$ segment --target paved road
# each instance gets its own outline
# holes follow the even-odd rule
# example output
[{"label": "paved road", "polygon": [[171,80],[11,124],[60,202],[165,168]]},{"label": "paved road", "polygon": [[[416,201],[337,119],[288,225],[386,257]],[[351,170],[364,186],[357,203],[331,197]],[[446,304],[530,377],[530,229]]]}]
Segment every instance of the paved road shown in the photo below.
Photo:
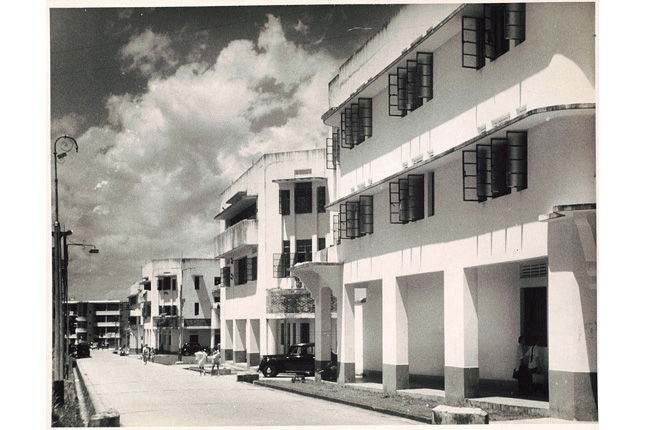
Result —
[{"label": "paved road", "polygon": [[121,357],[107,350],[92,350],[92,357],[78,360],[78,366],[87,377],[86,384],[91,385],[106,409],[113,408],[119,411],[121,426],[147,426],[151,427],[168,426],[268,426],[404,425],[421,425],[418,422],[344,405],[235,381],[236,376],[200,376],[198,372],[186,370],[184,366],[170,366],[154,363],[143,364],[141,360],[132,356]]}]

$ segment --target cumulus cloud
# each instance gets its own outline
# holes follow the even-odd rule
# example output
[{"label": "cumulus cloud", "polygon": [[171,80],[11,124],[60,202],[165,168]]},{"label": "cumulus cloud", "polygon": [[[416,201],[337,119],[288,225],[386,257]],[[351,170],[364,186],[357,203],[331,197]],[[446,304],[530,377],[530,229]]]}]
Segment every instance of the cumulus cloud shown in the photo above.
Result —
[{"label": "cumulus cloud", "polygon": [[177,63],[174,52],[171,48],[171,40],[169,36],[156,34],[149,29],[142,33],[131,38],[128,44],[121,49],[121,53],[122,59],[126,61],[125,71],[137,70],[142,74],[147,77],[159,76],[175,67]]},{"label": "cumulus cloud", "polygon": [[[327,131],[320,118],[327,108],[327,85],[337,65],[336,60],[324,52],[312,53],[286,39],[280,19],[269,15],[255,42],[248,40],[234,40],[225,47],[214,62],[177,63],[168,37],[147,31],[132,39],[121,51],[130,68],[136,68],[149,77],[147,91],[141,95],[114,94],[107,101],[108,123],[91,129],[78,138],[79,152],[60,173],[64,190],[60,191],[66,221],[82,234],[91,235],[91,241],[101,248],[102,264],[97,258],[89,264],[94,273],[112,273],[122,290],[136,280],[143,259],[179,257],[213,257],[212,242],[218,228],[213,218],[220,210],[216,200],[221,192],[263,153],[323,147]],[[119,264],[129,270],[116,268]]]}]

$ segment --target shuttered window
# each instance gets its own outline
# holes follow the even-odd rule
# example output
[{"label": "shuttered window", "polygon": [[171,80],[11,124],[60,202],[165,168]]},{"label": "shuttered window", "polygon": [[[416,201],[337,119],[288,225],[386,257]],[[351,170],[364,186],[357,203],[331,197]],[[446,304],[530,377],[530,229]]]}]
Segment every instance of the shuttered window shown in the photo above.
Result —
[{"label": "shuttered window", "polygon": [[363,142],[368,138],[372,136],[372,98],[359,98],[357,103],[353,103],[341,112],[340,142],[340,146],[344,148],[351,149],[355,146]]},{"label": "shuttered window", "polygon": [[279,213],[283,215],[289,215],[290,213],[290,191],[288,190],[279,190]]},{"label": "shuttered window", "polygon": [[326,195],[326,187],[324,186],[321,186],[317,187],[317,212],[320,213],[325,213]]},{"label": "shuttered window", "polygon": [[337,129],[332,132],[332,137],[326,139],[326,168],[328,169],[335,170],[340,164],[340,131]]},{"label": "shuttered window", "polygon": [[388,78],[389,116],[403,116],[423,105],[423,103],[432,99],[433,95],[433,54],[425,52],[416,52],[416,59],[407,60],[405,67],[398,67],[395,74],[390,74]]},{"label": "shuttered window", "polygon": [[235,273],[235,285],[247,284],[248,273],[247,264],[248,264],[247,257],[243,257],[234,261]]},{"label": "shuttered window", "polygon": [[295,185],[294,200],[295,198],[295,214],[301,214],[312,213],[312,182],[296,182]]},{"label": "shuttered window", "polygon": [[221,268],[221,278],[222,286],[225,287],[230,287],[231,283],[231,273],[230,268],[229,266],[225,266]]},{"label": "shuttered window", "polygon": [[409,175],[389,184],[390,192],[390,223],[395,224],[403,224],[424,218],[424,208],[425,200],[424,183],[425,179],[424,175]]},{"label": "shuttered window", "polygon": [[516,46],[525,40],[526,28],[525,3],[518,3],[500,4],[483,4],[481,16],[462,16],[462,67],[466,68],[479,69],[485,65],[485,57],[492,61],[509,51],[511,39]]},{"label": "shuttered window", "polygon": [[340,205],[340,212],[338,216],[338,237],[335,242],[339,244],[342,239],[354,239],[374,232],[374,223],[373,196],[359,196],[359,201],[348,202]]},{"label": "shuttered window", "polygon": [[528,169],[527,148],[527,142],[528,136],[526,131],[508,131],[505,138],[492,138],[489,144],[477,144],[475,150],[463,150],[462,155],[463,187],[463,200],[483,202],[488,198],[496,198],[510,193],[512,188],[519,190],[527,188],[527,173]]}]

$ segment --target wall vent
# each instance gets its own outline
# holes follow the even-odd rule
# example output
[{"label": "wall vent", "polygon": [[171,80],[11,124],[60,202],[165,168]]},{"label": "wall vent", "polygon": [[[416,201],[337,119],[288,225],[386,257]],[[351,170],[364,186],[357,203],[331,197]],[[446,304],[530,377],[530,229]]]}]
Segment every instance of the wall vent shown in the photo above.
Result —
[{"label": "wall vent", "polygon": [[312,169],[302,169],[298,170],[294,170],[294,176],[307,176],[312,174]]},{"label": "wall vent", "polygon": [[536,264],[525,264],[521,266],[520,279],[543,277],[547,276],[547,263],[538,263]]}]

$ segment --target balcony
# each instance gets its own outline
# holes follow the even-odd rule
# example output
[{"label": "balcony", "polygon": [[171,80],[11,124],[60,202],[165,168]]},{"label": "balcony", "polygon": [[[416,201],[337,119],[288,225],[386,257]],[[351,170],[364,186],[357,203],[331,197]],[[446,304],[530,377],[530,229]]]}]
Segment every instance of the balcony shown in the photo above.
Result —
[{"label": "balcony", "polygon": [[226,258],[234,253],[249,254],[258,244],[258,220],[247,219],[240,222],[227,229],[215,237],[215,258]]},{"label": "balcony", "polygon": [[98,310],[94,313],[96,313],[96,316],[119,316],[120,314],[120,310],[116,309],[118,310]]},{"label": "balcony", "polygon": [[[287,314],[291,315],[306,314],[310,314],[315,312],[315,303],[314,299],[306,289],[273,289],[267,290],[267,313],[272,314]],[[332,312],[337,312],[337,302],[336,297],[332,296],[331,301],[331,308]]]},{"label": "balcony", "polygon": [[115,322],[97,322],[96,325],[98,327],[119,327],[120,323],[117,321]]}]

